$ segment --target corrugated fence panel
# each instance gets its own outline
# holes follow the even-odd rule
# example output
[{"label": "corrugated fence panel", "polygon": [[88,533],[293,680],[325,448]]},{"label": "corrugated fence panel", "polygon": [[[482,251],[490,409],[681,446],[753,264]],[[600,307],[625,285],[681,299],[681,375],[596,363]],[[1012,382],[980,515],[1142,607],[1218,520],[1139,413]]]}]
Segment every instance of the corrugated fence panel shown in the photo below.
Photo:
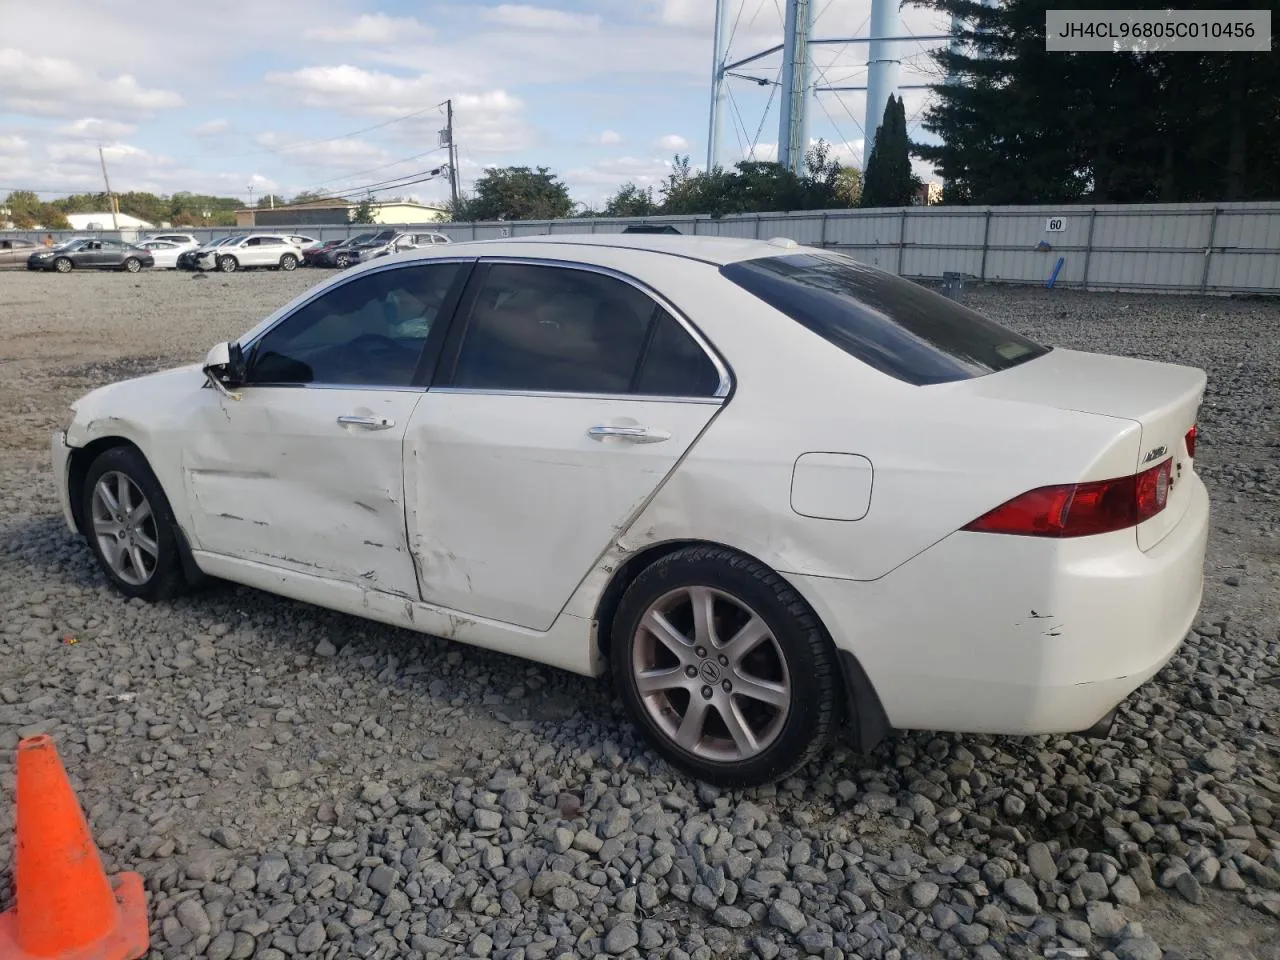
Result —
[{"label": "corrugated fence panel", "polygon": [[[989,281],[1045,284],[1060,256],[1065,260],[1055,283],[1097,289],[1224,293],[1257,292],[1280,294],[1280,202],[1070,206],[946,207],[777,212],[724,217],[694,216],[394,225],[409,232],[440,231],[456,242],[545,235],[618,233],[633,223],[669,224],[685,235],[761,238],[786,237],[808,245],[840,250],[860,261],[912,277],[938,279],[951,270]],[[392,225],[333,224],[261,227],[263,231],[300,233],[320,239],[342,238]],[[174,228],[146,232],[188,232],[201,241],[247,232],[248,228]],[[56,242],[83,236],[119,236],[132,241],[131,231],[51,231]],[[5,231],[40,243],[48,231]]]}]

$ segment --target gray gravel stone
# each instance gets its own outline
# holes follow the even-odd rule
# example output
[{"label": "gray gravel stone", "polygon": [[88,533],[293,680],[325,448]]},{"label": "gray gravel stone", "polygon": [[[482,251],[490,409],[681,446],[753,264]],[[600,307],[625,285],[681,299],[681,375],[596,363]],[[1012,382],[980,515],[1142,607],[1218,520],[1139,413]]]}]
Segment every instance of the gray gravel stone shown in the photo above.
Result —
[{"label": "gray gravel stone", "polygon": [[640,941],[639,934],[633,922],[624,920],[619,922],[609,931],[604,940],[604,950],[612,955],[619,955],[638,945]]},{"label": "gray gravel stone", "polygon": [[798,934],[806,925],[806,919],[803,913],[791,904],[781,900],[775,900],[770,904],[768,918],[770,925],[777,927],[793,935]]}]

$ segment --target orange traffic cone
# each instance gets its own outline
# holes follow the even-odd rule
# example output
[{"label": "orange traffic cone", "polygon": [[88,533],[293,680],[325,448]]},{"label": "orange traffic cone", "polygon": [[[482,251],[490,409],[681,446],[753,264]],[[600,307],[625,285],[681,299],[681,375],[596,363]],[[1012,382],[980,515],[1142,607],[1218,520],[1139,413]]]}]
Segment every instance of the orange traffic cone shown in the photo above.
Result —
[{"label": "orange traffic cone", "polygon": [[83,814],[51,738],[43,735],[19,741],[17,757],[17,848],[15,872],[17,906],[0,916],[0,960],[136,960],[146,954],[149,944],[146,896],[139,873],[121,873],[113,890]]}]

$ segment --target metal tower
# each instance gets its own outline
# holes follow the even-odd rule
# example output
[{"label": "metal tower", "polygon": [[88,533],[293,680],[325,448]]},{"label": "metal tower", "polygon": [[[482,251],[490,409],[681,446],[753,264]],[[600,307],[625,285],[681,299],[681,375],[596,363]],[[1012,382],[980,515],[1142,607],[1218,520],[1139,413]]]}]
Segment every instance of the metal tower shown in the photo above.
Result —
[{"label": "metal tower", "polygon": [[[813,10],[812,0],[786,0],[784,43],[727,63],[725,0],[716,0],[715,48],[713,58],[708,153],[708,170],[718,162],[724,77],[733,70],[782,51],[783,56],[782,91],[778,143],[778,161],[800,175],[808,142],[808,105],[812,92],[868,91],[864,130],[864,167],[890,95],[902,90],[931,88],[932,84],[899,84],[900,59],[895,54],[899,42],[949,40],[952,34],[907,35],[903,30],[897,0],[873,0],[868,37],[812,38]],[[811,81],[812,63],[809,48],[815,45],[861,44],[869,44],[867,86],[814,86]],[[993,6],[998,0],[983,0]]]}]

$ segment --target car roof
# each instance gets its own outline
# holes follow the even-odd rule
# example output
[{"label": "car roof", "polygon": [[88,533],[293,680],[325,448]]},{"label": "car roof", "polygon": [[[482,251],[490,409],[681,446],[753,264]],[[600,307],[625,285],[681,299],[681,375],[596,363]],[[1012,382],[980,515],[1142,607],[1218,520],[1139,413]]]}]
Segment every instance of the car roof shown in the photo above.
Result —
[{"label": "car roof", "polygon": [[[625,249],[697,260],[717,266],[744,260],[813,250],[788,239],[780,238],[765,240],[740,238],[680,235],[611,233],[607,234],[562,234],[475,240],[452,241],[448,252],[438,255],[457,256],[475,248],[477,255],[501,255],[502,251],[530,253],[533,247],[570,247],[565,253],[579,259],[590,260],[593,251]],[[423,250],[422,255],[429,256],[430,252]]]}]

